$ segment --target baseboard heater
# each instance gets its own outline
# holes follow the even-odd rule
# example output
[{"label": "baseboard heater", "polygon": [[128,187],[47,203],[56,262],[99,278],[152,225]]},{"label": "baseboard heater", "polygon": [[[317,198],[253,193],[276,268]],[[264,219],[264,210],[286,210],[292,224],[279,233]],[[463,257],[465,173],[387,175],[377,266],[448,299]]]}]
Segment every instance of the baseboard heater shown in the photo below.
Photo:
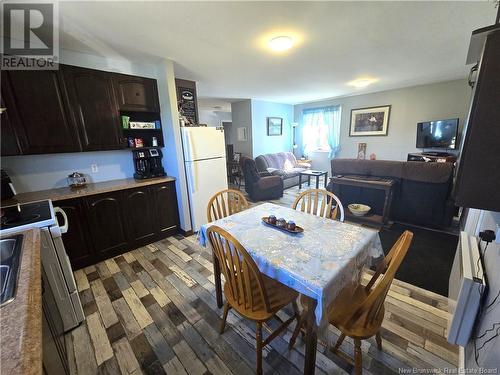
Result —
[{"label": "baseboard heater", "polygon": [[466,232],[461,232],[459,241],[449,281],[449,305],[448,310],[452,316],[448,326],[448,342],[465,347],[469,341],[481,302],[481,298],[485,290],[486,286],[480,252],[476,238],[467,234]]}]

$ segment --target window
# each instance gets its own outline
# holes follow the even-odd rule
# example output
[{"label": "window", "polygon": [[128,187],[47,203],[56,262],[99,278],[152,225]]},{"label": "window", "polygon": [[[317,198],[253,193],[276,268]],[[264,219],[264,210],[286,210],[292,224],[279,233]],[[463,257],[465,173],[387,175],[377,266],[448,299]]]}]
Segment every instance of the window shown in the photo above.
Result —
[{"label": "window", "polygon": [[329,152],[330,157],[334,157],[336,153],[340,148],[340,129],[341,109],[340,105],[320,108],[309,109],[303,110],[303,132],[302,136],[303,144],[303,148],[306,155],[313,151],[322,151]]}]

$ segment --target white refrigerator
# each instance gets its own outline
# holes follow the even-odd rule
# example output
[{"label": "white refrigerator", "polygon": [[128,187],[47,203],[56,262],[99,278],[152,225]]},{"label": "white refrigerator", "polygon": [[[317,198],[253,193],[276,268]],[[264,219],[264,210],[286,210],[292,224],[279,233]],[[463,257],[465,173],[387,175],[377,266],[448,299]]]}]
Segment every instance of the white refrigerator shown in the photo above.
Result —
[{"label": "white refrigerator", "polygon": [[206,211],[209,199],[217,192],[228,188],[227,178],[225,145],[223,128],[209,127],[181,127],[185,168],[186,173],[191,220],[194,231],[198,231],[203,224],[207,223]]}]

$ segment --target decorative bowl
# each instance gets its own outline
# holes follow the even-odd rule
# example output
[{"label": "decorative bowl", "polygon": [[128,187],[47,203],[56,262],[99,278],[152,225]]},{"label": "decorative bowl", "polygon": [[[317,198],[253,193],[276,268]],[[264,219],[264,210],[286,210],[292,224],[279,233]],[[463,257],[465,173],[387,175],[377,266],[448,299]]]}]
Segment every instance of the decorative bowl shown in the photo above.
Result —
[{"label": "decorative bowl", "polygon": [[348,208],[351,213],[356,216],[365,216],[371,209],[371,207],[366,205],[353,203],[348,205]]}]

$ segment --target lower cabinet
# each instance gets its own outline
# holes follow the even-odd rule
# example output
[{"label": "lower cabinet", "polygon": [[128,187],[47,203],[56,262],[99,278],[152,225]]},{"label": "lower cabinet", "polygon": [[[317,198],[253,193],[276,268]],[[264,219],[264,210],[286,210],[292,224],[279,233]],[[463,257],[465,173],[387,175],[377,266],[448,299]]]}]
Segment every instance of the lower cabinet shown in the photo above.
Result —
[{"label": "lower cabinet", "polygon": [[152,195],[155,203],[154,210],[155,223],[156,227],[155,229],[157,233],[171,233],[178,226],[179,220],[177,205],[173,206],[169,203],[176,200],[175,184],[161,184],[151,186]]},{"label": "lower cabinet", "polygon": [[164,183],[77,198],[54,202],[55,206],[62,208],[67,214],[69,226],[68,232],[63,234],[62,238],[73,269],[78,269],[137,248],[177,233],[179,229],[179,219],[174,181]]},{"label": "lower cabinet", "polygon": [[126,230],[122,193],[121,191],[85,197],[88,223],[92,244],[95,252],[104,258],[113,257],[129,247],[128,234]]},{"label": "lower cabinet", "polygon": [[[68,230],[63,236],[63,241],[67,252],[71,260],[72,266],[75,268],[79,268],[98,262],[98,258],[90,241],[89,229],[87,225],[86,214],[83,199],[71,199],[63,201],[55,202],[55,205],[63,209],[67,216],[69,225],[68,226]],[[58,220],[61,217],[57,214]]]}]

